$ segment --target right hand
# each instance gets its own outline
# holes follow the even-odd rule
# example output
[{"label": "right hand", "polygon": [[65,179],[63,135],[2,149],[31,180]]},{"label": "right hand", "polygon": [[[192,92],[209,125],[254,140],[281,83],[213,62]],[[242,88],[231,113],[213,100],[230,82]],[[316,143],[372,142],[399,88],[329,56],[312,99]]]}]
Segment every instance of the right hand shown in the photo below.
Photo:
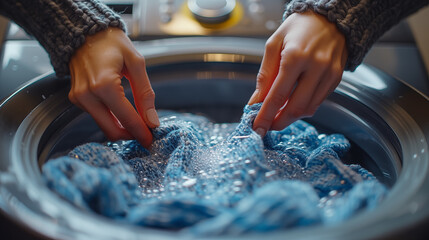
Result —
[{"label": "right hand", "polygon": [[294,13],[287,18],[270,38],[267,42],[263,59],[257,78],[257,84],[256,89],[249,101],[249,105],[263,101],[261,109],[254,121],[253,128],[259,135],[264,136],[268,130],[281,130],[300,118],[312,116],[323,101],[340,83],[347,58],[347,50],[345,37],[338,29],[334,23],[330,22],[323,16],[311,11],[303,13]]},{"label": "right hand", "polygon": [[[136,139],[146,148],[150,146],[152,141],[152,135],[150,129],[159,126],[159,121],[154,104],[155,95],[149,81],[145,66],[145,60],[137,51],[130,40],[123,31],[117,28],[108,28],[108,29],[87,37],[85,42],[73,55],[69,64],[71,75],[71,89],[69,93],[70,101],[90,114],[108,138],[112,141],[122,139]],[[129,80],[132,90],[137,111],[128,100],[125,95],[121,80],[124,75]]]}]

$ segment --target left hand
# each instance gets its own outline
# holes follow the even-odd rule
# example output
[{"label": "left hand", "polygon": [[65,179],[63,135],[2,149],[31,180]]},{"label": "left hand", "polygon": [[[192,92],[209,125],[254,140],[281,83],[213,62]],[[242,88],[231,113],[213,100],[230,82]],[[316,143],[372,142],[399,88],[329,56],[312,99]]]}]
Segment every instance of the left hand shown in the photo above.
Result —
[{"label": "left hand", "polygon": [[[151,145],[153,136],[150,129],[159,126],[159,120],[154,105],[155,95],[150,83],[146,70],[144,57],[137,51],[128,37],[120,28],[110,28],[87,37],[85,43],[75,52],[69,64],[71,75],[71,89],[69,93],[70,101],[90,114],[110,140],[129,139],[136,139],[147,148]],[[126,97],[121,82],[123,75],[129,80],[134,98],[136,110]]]}]

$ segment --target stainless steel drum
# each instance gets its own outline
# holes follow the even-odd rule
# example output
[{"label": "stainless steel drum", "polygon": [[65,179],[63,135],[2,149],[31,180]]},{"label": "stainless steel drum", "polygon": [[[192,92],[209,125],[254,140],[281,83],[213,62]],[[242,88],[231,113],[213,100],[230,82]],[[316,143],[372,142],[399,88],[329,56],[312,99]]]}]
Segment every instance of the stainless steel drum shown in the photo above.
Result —
[{"label": "stainless steel drum", "polygon": [[[429,157],[428,153],[429,131],[429,99],[404,83],[368,66],[360,66],[354,73],[346,72],[341,83],[334,93],[325,101],[315,115],[307,120],[323,132],[335,132],[344,134],[352,143],[352,150],[344,160],[350,163],[359,163],[374,173],[378,179],[391,188],[390,194],[376,210],[360,214],[336,226],[317,226],[264,234],[264,238],[281,239],[293,239],[300,238],[313,239],[386,238],[424,231],[420,226],[425,224],[429,216]],[[39,167],[49,158],[61,154],[79,144],[90,141],[106,141],[103,135],[90,116],[71,104],[67,98],[69,84],[67,80],[60,81],[50,74],[36,78],[6,99],[0,104],[0,208],[2,213],[29,231],[40,236],[65,239],[177,239],[176,233],[123,225],[95,214],[81,211],[62,200],[44,185]],[[156,101],[157,108],[202,113],[220,122],[230,122],[237,121],[245,104],[255,87],[255,79],[263,53],[264,41],[256,39],[197,37],[199,38],[169,39],[135,43],[138,50],[146,57],[149,76],[157,96]],[[249,235],[242,239],[261,239],[259,235]],[[127,96],[132,97],[129,87],[124,81]]]}]

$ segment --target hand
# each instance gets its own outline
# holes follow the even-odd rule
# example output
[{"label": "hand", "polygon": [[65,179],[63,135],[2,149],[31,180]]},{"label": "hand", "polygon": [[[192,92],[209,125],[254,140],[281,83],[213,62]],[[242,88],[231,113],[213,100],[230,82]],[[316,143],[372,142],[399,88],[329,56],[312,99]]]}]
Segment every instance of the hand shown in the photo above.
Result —
[{"label": "hand", "polygon": [[[70,101],[90,114],[110,140],[129,139],[136,138],[145,148],[151,145],[152,135],[149,129],[159,126],[159,121],[154,105],[155,96],[146,72],[144,59],[137,51],[130,40],[123,31],[117,28],[108,28],[108,29],[87,37],[85,42],[74,54],[69,64],[71,75],[71,89],[69,93]],[[121,80],[124,75],[129,80],[132,90],[137,111],[128,100],[125,95]]]},{"label": "hand", "polygon": [[268,130],[281,130],[295,121],[303,117],[312,116],[322,102],[339,85],[347,58],[347,52],[345,38],[339,31],[334,24],[330,22],[324,17],[313,12],[309,11],[304,13],[295,13],[289,16],[267,41],[264,55],[257,79],[256,89],[249,101],[249,105],[263,101],[262,107],[253,124],[253,129],[263,137]]}]

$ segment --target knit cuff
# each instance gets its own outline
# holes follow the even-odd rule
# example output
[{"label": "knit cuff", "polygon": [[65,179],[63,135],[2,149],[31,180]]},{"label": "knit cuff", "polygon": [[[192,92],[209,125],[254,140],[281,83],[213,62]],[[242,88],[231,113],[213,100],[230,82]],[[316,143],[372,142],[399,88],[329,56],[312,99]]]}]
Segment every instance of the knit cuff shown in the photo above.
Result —
[{"label": "knit cuff", "polygon": [[366,54],[376,40],[391,27],[405,17],[409,15],[428,3],[428,0],[400,0],[396,1],[376,0],[292,0],[287,4],[283,19],[285,19],[295,12],[301,13],[310,10],[326,17],[331,22],[335,23],[338,29],[343,33],[346,38],[346,43],[348,50],[348,59],[346,63],[345,70],[354,71],[358,65],[362,62]]},{"label": "knit cuff", "polygon": [[109,27],[116,27],[126,31],[126,26],[121,17],[105,5],[96,0],[1,0],[0,6],[3,8],[1,12],[8,16],[30,34],[34,36],[50,55],[51,62],[58,77],[63,77],[70,74],[68,63],[74,53],[85,41],[86,35],[92,35]]},{"label": "knit cuff", "polygon": [[[53,31],[48,34],[54,36],[46,39],[45,40],[45,47],[50,56],[51,62],[55,70],[58,77],[62,77],[70,74],[69,69],[69,61],[76,50],[84,44],[87,35],[92,35],[109,27],[116,27],[121,29],[126,33],[126,26],[120,16],[103,4],[92,1],[71,1],[67,0],[68,4],[72,7],[68,8],[56,16],[55,19],[58,23]],[[51,10],[57,11],[56,7]]]}]

